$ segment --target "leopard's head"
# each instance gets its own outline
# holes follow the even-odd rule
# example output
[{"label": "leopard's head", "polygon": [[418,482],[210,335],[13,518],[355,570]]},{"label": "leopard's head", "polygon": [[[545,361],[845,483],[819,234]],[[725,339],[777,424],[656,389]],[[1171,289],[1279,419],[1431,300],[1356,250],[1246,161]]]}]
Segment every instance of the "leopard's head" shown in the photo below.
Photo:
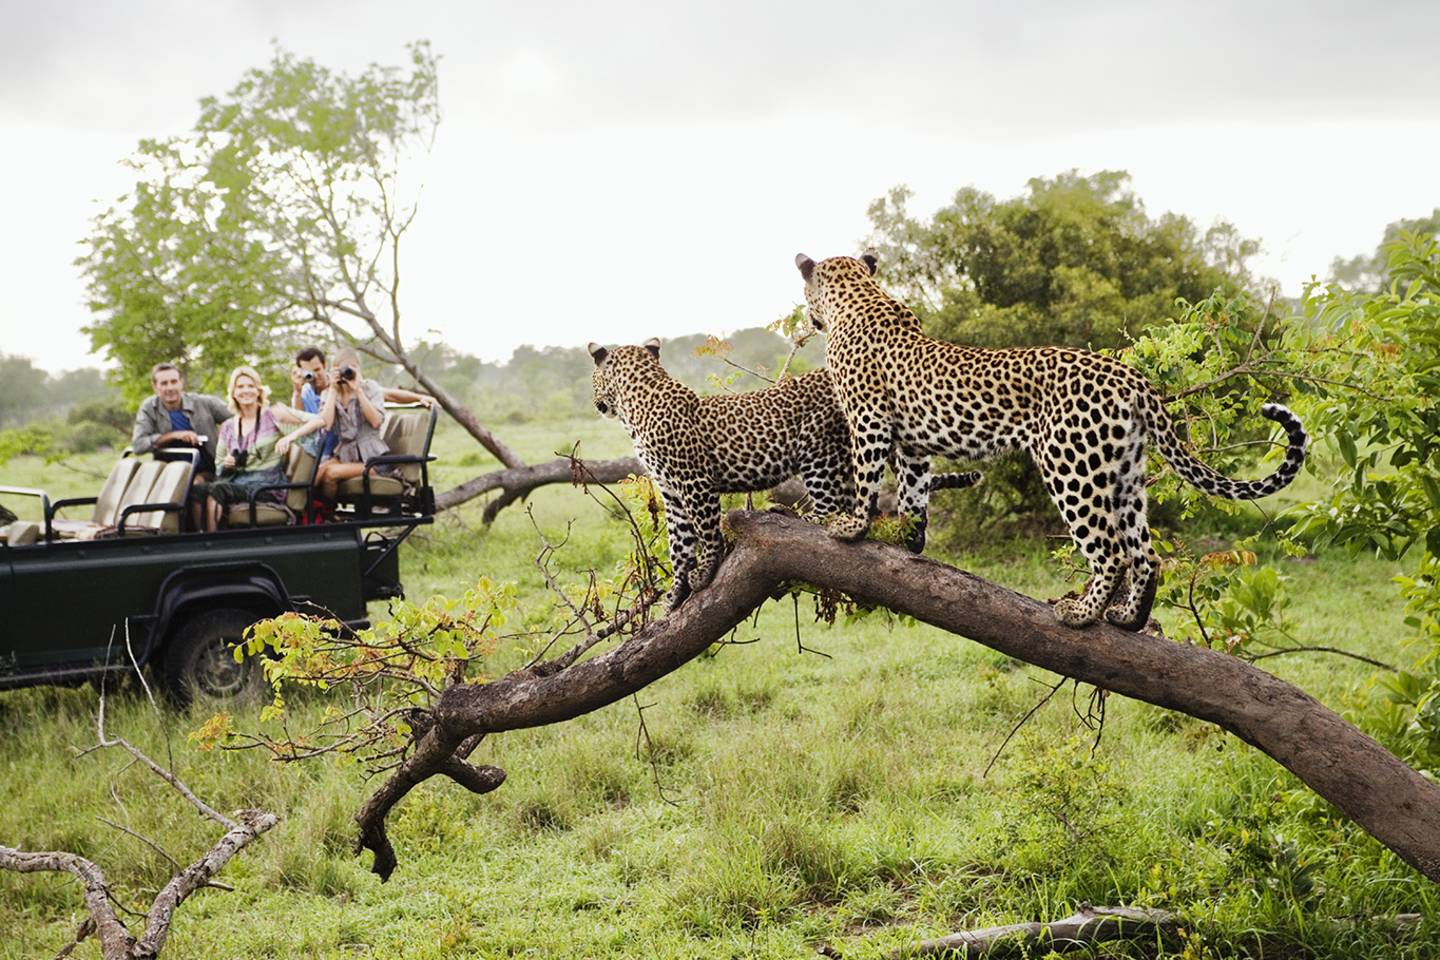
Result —
[{"label": "leopard's head", "polygon": [[658,361],[661,341],[657,338],[652,338],[639,347],[625,346],[608,349],[596,343],[588,343],[587,348],[595,363],[595,368],[592,374],[592,392],[594,405],[600,414],[607,417],[618,417],[620,413],[618,392],[626,377],[643,375],[642,367],[647,353],[650,361]]},{"label": "leopard's head", "polygon": [[817,331],[827,332],[831,329],[845,289],[860,281],[869,282],[877,270],[878,258],[874,250],[868,250],[859,258],[833,257],[817,263],[803,253],[796,256],[795,263],[805,281],[806,311],[811,324]]}]

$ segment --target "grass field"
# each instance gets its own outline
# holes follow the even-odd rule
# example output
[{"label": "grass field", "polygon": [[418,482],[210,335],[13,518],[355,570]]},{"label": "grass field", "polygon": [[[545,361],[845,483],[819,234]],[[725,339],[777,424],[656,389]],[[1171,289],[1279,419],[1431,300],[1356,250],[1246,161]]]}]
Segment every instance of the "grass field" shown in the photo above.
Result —
[{"label": "grass field", "polygon": [[[920,936],[1070,913],[1079,902],[1168,907],[1184,919],[1185,943],[1106,948],[1094,956],[1420,958],[1437,956],[1440,910],[1434,888],[1256,751],[1206,723],[1113,697],[1099,746],[1062,693],[1025,726],[987,776],[983,771],[1006,734],[1055,678],[963,639],[880,615],[827,629],[802,600],[798,618],[808,654],[796,650],[795,611],[789,600],[766,605],[744,646],[720,646],[642,693],[656,763],[636,755],[637,708],[628,700],[564,725],[489,738],[473,758],[505,767],[508,783],[484,797],[435,780],[414,792],[390,817],[401,868],[382,886],[351,853],[351,817],[369,786],[354,767],[324,762],[283,767],[253,752],[200,752],[185,737],[204,717],[158,712],[134,695],[111,704],[111,728],[143,745],[223,810],[256,805],[282,815],[282,824],[232,861],[222,877],[236,892],[203,891],[179,910],[168,957],[806,957],[828,942],[848,957],[878,957]],[[93,741],[94,692],[47,688],[0,693],[0,844],[81,852],[107,867],[116,888],[144,903],[171,873],[160,855],[96,819],[105,816],[159,841],[182,861],[211,844],[214,832],[159,781],[110,754],[73,755]],[[1336,553],[1283,563],[1294,631],[1305,643],[1334,645],[1398,664],[1410,662],[1391,564]],[[530,516],[517,504],[486,528],[475,504],[444,517],[406,548],[403,576],[412,596],[457,592],[481,574],[520,582],[527,605],[544,602],[533,560],[539,544]],[[82,916],[78,884],[60,875],[0,875],[0,959],[55,955]],[[623,529],[580,492],[552,487],[533,495],[533,522],[552,535],[576,521],[562,569],[610,569],[624,554]],[[1364,720],[1375,670],[1345,659],[1294,655],[1264,664],[1350,716]],[[1067,587],[1041,545],[1019,541],[945,559],[1033,596],[1051,596]],[[506,428],[505,440],[534,460],[583,438],[582,454],[601,458],[629,451],[619,427],[590,420]],[[49,484],[56,496],[91,493],[98,480],[23,458],[0,468],[0,483]],[[494,462],[450,430],[440,437],[439,487],[485,470]],[[1396,940],[1383,920],[1400,912],[1422,913],[1420,930]],[[494,669],[513,667],[523,651],[502,648]],[[301,720],[322,713],[319,697],[296,708]],[[106,456],[77,464],[104,474]],[[963,492],[941,502],[963,510]]]}]

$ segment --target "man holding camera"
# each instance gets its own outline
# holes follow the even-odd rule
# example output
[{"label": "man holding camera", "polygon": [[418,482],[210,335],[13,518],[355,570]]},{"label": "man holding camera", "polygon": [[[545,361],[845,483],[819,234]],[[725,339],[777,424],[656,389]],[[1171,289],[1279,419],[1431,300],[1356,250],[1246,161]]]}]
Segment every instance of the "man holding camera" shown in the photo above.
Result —
[{"label": "man holding camera", "polygon": [[[290,372],[293,388],[291,406],[312,413],[319,413],[322,405],[322,394],[330,385],[332,379],[331,371],[327,370],[325,353],[318,346],[308,346],[298,352],[295,359],[295,365]],[[429,407],[435,403],[434,399],[428,395],[400,388],[382,387],[384,402],[397,403],[414,403]],[[330,453],[328,445],[324,454]]]}]

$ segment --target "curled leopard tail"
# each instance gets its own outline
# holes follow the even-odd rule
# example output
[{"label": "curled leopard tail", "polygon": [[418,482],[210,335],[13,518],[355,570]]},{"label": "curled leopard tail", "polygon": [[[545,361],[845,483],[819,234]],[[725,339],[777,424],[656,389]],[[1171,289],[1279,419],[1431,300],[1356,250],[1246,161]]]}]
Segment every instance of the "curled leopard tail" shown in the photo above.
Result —
[{"label": "curled leopard tail", "polygon": [[1237,480],[1227,477],[1195,458],[1179,439],[1173,421],[1159,396],[1150,395],[1141,405],[1141,413],[1152,441],[1162,455],[1183,479],[1209,494],[1232,500],[1253,500],[1268,496],[1286,487],[1297,475],[1305,460],[1307,437],[1299,418],[1283,405],[1272,403],[1263,405],[1261,415],[1281,425],[1289,438],[1284,460],[1272,474],[1259,480]]},{"label": "curled leopard tail", "polygon": [[930,474],[929,492],[950,489],[962,489],[971,487],[981,482],[984,473],[977,471]]}]

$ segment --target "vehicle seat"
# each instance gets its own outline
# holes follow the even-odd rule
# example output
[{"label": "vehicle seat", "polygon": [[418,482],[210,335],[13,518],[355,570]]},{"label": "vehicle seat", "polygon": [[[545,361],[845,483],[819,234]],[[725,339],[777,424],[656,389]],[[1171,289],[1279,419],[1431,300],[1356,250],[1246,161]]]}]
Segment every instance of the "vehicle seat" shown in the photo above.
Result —
[{"label": "vehicle seat", "polygon": [[18,520],[0,528],[0,541],[10,546],[21,546],[33,544],[39,540],[40,532],[40,525],[33,521]]},{"label": "vehicle seat", "polygon": [[[188,496],[193,464],[189,459],[160,462],[161,469],[145,499],[138,499],[135,503],[157,503],[174,504],[183,508]],[[125,521],[125,532],[174,534],[179,531],[183,509],[172,511],[154,510],[133,514]]]},{"label": "vehicle seat", "polygon": [[[310,493],[318,465],[314,454],[305,449],[305,445],[297,442],[291,445],[287,458],[286,478],[288,483],[307,485],[285,491],[285,499],[282,504],[270,499],[258,501],[256,505],[256,526],[292,525],[309,507]],[[230,527],[250,526],[249,502],[233,504],[229,509],[225,519]]]},{"label": "vehicle seat", "polygon": [[51,524],[54,534],[61,538],[88,538],[101,529],[115,524],[118,519],[120,501],[140,465],[140,461],[127,457],[119,460],[112,468],[97,498],[89,520],[72,520],[60,518],[53,519]]},{"label": "vehicle seat", "polygon": [[[432,413],[429,409],[418,408],[413,411],[390,411],[384,424],[382,436],[392,455],[422,457],[427,455]],[[373,497],[385,499],[398,497],[413,491],[421,479],[421,463],[407,463],[393,466],[395,473],[391,475],[371,474],[370,489]],[[344,500],[355,500],[364,496],[363,477],[354,477],[341,482],[338,488],[338,498]]]}]

